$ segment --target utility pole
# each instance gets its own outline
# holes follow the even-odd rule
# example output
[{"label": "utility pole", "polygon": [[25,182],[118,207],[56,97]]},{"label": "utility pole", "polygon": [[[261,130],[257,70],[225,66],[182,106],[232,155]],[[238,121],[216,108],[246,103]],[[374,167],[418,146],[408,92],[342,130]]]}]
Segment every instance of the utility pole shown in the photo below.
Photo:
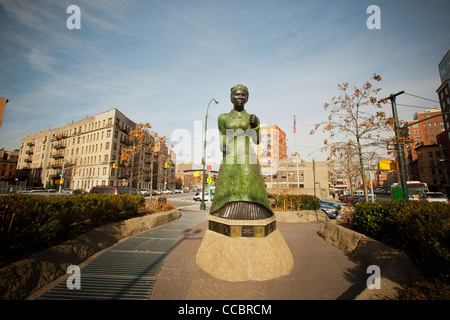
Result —
[{"label": "utility pole", "polygon": [[399,164],[401,184],[402,186],[404,199],[407,200],[409,199],[407,184],[407,180],[404,159],[404,153],[403,143],[400,139],[400,129],[398,122],[398,116],[396,102],[396,97],[404,93],[404,90],[395,94],[391,94],[388,98],[391,102],[394,119],[394,127],[395,133],[397,140],[397,145]]}]

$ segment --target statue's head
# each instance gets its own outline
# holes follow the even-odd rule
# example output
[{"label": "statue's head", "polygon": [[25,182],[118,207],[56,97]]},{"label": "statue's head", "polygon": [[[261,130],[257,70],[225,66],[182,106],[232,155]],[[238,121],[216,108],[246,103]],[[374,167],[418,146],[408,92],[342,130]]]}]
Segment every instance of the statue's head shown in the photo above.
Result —
[{"label": "statue's head", "polygon": [[239,84],[231,88],[231,101],[235,106],[239,106],[243,107],[248,100],[249,96],[249,92],[247,87],[241,84]]}]

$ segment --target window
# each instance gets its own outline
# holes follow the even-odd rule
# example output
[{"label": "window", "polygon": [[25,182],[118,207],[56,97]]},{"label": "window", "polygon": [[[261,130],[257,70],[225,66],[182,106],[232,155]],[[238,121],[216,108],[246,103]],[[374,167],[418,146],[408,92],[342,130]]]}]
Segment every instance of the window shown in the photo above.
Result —
[{"label": "window", "polygon": [[107,142],[105,145],[105,150],[109,150],[110,144],[110,142]]}]

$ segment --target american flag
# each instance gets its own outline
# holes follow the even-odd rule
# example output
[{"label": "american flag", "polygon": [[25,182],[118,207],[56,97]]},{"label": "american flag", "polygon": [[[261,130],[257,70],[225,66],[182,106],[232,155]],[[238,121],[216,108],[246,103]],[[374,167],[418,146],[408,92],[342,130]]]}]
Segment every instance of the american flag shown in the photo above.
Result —
[{"label": "american flag", "polygon": [[294,120],[293,129],[293,133],[297,132],[296,131],[296,125],[295,114],[294,116]]}]

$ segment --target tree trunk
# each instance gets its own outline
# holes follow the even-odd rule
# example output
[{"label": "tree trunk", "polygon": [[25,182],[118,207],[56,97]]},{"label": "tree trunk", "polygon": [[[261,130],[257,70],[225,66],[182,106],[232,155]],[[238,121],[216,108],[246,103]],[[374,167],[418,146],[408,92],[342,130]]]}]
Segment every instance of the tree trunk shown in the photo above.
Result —
[{"label": "tree trunk", "polygon": [[362,152],[360,143],[359,138],[357,138],[358,156],[359,156],[360,168],[361,177],[363,181],[364,192],[365,196],[365,201],[368,202],[369,202],[367,185],[366,182],[365,172],[364,170]]}]

